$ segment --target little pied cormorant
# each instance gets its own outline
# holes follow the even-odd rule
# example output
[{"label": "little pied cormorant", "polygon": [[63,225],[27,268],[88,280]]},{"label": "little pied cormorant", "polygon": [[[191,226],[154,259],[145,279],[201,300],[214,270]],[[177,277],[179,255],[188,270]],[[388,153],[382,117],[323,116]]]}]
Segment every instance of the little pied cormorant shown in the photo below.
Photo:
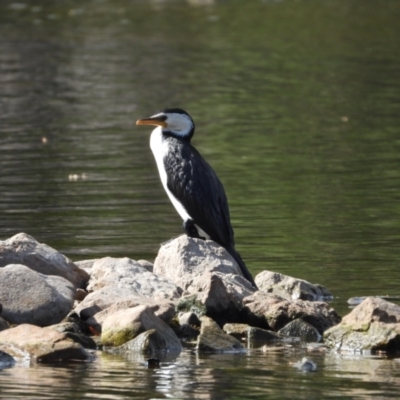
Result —
[{"label": "little pied cormorant", "polygon": [[137,120],[136,125],[156,125],[151,135],[150,146],[155,158],[163,186],[167,194],[183,221],[183,227],[187,235],[194,238],[211,239],[225,248],[238,264],[244,277],[256,288],[257,287],[249,271],[234,246],[234,234],[231,224],[227,199],[223,186],[213,169],[203,158],[190,142],[195,130],[194,122],[188,113],[178,108],[163,110],[148,118]]}]

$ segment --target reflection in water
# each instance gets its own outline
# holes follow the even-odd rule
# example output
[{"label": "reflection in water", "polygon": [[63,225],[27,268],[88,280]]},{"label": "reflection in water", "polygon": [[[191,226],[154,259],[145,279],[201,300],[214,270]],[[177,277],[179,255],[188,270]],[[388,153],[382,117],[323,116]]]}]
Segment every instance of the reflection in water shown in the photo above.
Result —
[{"label": "reflection in water", "polygon": [[[137,118],[159,108],[178,106],[187,109],[197,122],[194,143],[216,171],[227,190],[238,249],[254,275],[260,270],[269,269],[326,285],[336,297],[333,304],[339,313],[347,313],[346,298],[367,295],[399,295],[400,184],[399,159],[400,94],[399,11],[397,0],[379,2],[301,1],[217,2],[149,1],[46,2],[39,0],[34,3],[4,1],[0,5],[0,240],[24,231],[76,260],[107,256],[154,259],[160,243],[181,233],[181,222],[162,190],[148,144],[149,136],[133,126]],[[316,356],[318,368],[314,375],[303,375],[289,365],[302,357],[295,352],[199,357],[189,351],[174,359],[165,360],[160,370],[146,370],[142,360],[102,355],[94,364],[57,367],[14,368],[0,372],[1,388],[16,397],[51,398],[54,386],[60,389],[61,398],[93,397],[100,398],[161,398],[166,397],[209,398],[263,396],[296,398],[335,395],[364,397],[376,392],[383,398],[398,392],[397,360]]]},{"label": "reflection in water", "polygon": [[250,353],[222,355],[196,355],[192,350],[186,350],[178,357],[161,357],[161,367],[157,369],[148,369],[146,365],[146,356],[129,354],[125,357],[99,353],[97,362],[86,364],[54,365],[50,366],[38,365],[29,368],[20,366],[4,371],[0,374],[3,398],[33,398],[37,399],[56,398],[62,399],[95,398],[115,399],[130,398],[155,398],[204,399],[216,400],[223,398],[265,398],[269,396],[283,398],[328,398],[332,396],[351,398],[375,395],[385,399],[399,394],[400,382],[397,372],[398,368],[398,360],[367,356],[330,354],[326,356],[311,353],[307,355],[317,364],[317,372],[306,373],[296,369],[291,365],[304,356],[304,351],[287,349],[280,352],[263,352],[254,350]]}]

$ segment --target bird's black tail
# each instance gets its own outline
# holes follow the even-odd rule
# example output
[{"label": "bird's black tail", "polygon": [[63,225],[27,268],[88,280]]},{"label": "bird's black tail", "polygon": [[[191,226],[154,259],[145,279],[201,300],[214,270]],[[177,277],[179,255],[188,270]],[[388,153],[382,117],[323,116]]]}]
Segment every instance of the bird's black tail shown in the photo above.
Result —
[{"label": "bird's black tail", "polygon": [[259,289],[258,288],[252,276],[246,266],[239,253],[232,247],[230,247],[225,249],[228,251],[228,252],[234,259],[237,263],[245,279],[246,279],[252,284],[255,289]]}]

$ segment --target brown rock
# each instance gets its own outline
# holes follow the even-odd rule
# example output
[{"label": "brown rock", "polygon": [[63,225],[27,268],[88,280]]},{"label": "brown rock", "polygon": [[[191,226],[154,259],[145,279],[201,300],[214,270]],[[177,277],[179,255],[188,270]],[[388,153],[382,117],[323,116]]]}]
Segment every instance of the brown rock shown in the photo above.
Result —
[{"label": "brown rock", "polygon": [[246,339],[250,343],[254,344],[256,343],[263,344],[266,342],[281,340],[284,338],[276,333],[272,331],[250,326],[246,324],[232,323],[228,323],[223,326],[224,332],[239,339],[239,338]]},{"label": "brown rock", "polygon": [[92,359],[91,355],[80,345],[69,340],[62,334],[48,328],[41,328],[33,325],[23,324],[16,327],[0,332],[0,345],[7,345],[16,347],[22,351],[27,353],[40,362],[59,361],[76,360],[87,361]]},{"label": "brown rock", "polygon": [[244,307],[242,311],[242,316],[250,325],[272,330],[277,331],[293,320],[301,318],[314,327],[322,334],[328,328],[340,322],[340,318],[337,314],[327,303],[321,302],[312,302],[300,300],[289,301],[281,297],[267,294],[262,292],[256,292],[255,294],[244,299]]},{"label": "brown rock", "polygon": [[324,341],[326,345],[337,350],[351,351],[372,350],[380,350],[392,352],[396,352],[400,351],[400,306],[375,297],[367,297],[362,303],[353,309],[351,313],[345,316],[340,324],[333,327],[324,333]]},{"label": "brown rock", "polygon": [[243,350],[243,346],[240,341],[233,337],[227,334],[209,317],[203,316],[201,319],[201,327],[200,334],[197,339],[197,350],[201,352],[237,352]]}]

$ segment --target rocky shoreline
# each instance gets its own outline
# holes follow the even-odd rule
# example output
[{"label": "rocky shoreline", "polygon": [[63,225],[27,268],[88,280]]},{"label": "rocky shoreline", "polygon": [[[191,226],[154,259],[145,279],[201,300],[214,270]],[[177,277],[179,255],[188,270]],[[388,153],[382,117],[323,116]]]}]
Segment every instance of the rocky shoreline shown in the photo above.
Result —
[{"label": "rocky shoreline", "polygon": [[197,352],[243,352],[249,347],[263,349],[290,341],[300,341],[304,343],[323,343],[325,347],[341,351],[378,351],[398,352],[400,348],[400,307],[383,299],[368,297],[342,319],[327,302],[333,297],[325,287],[269,271],[263,271],[255,277],[258,291],[242,276],[239,268],[225,249],[212,242],[181,236],[162,245],[153,266],[149,261],[107,257],[101,259],[73,262],[59,252],[24,233],[20,233],[0,243],[0,369],[11,367],[20,359],[37,362],[74,361],[92,361],[95,357],[95,350],[115,352],[143,352],[152,355],[162,352],[179,353],[185,343],[196,346]]}]

